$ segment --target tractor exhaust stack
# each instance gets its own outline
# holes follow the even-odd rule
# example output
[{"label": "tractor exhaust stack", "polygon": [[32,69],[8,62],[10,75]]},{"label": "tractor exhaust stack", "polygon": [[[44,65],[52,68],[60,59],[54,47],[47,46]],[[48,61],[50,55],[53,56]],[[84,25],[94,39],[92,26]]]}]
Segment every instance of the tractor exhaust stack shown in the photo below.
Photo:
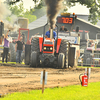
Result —
[{"label": "tractor exhaust stack", "polygon": [[50,39],[53,39],[53,29],[50,29]]}]

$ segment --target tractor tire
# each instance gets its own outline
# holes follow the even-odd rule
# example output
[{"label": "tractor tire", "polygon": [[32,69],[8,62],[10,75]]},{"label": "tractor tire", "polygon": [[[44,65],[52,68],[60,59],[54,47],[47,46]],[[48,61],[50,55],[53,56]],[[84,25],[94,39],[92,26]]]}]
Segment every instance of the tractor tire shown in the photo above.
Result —
[{"label": "tractor tire", "polygon": [[31,64],[30,62],[31,66],[32,67],[36,67],[37,65],[37,52],[35,51],[34,50],[31,54]]},{"label": "tractor tire", "polygon": [[31,44],[31,51],[37,51],[38,54],[39,50],[39,38],[33,38]]},{"label": "tractor tire", "polygon": [[59,48],[59,53],[63,53],[65,55],[64,68],[68,68],[68,58],[69,48],[69,44],[68,40],[64,39],[62,39],[61,41],[60,50]]},{"label": "tractor tire", "polygon": [[10,53],[9,57],[10,56],[9,58],[11,62],[16,62],[16,55],[15,48],[15,44],[11,43],[10,44],[10,49],[9,47]]},{"label": "tractor tire", "polygon": [[65,55],[63,53],[59,53],[58,60],[58,68],[64,68]]},{"label": "tractor tire", "polygon": [[29,65],[30,64],[31,56],[31,45],[29,45],[25,44],[25,50],[24,57],[24,61],[25,65]]},{"label": "tractor tire", "polygon": [[40,50],[39,47],[39,38],[33,38],[31,42],[31,53],[34,51],[38,52],[37,53],[37,60],[38,58],[37,62],[37,66],[41,65],[40,64],[39,55]]}]

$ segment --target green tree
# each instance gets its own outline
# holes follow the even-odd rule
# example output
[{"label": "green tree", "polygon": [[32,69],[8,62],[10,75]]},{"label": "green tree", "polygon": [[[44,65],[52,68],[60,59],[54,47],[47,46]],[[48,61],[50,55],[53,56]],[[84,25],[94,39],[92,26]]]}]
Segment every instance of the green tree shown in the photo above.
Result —
[{"label": "green tree", "polygon": [[12,13],[13,14],[19,16],[17,17],[22,16],[23,16],[24,12],[25,8],[24,10],[23,3],[20,3],[18,7],[18,5],[10,5],[9,8]]},{"label": "green tree", "polygon": [[[90,23],[97,24],[98,20],[99,18],[100,20],[100,3],[99,5],[100,1],[100,0],[64,0],[65,3],[66,1],[66,6],[69,7],[74,6],[76,2],[77,3],[81,3],[79,4],[84,5],[88,8],[89,8],[90,15],[89,16],[88,20],[92,22]],[[35,4],[39,1],[40,1],[41,6],[40,4],[41,7],[43,0],[36,0],[32,0],[36,3]],[[16,3],[12,1],[8,4],[13,4]],[[24,0],[16,0],[16,2],[22,1]],[[64,10],[66,10],[65,8]]]},{"label": "green tree", "polygon": [[[33,15],[32,14],[34,10],[35,9],[32,9],[29,11],[23,7],[23,3],[18,4],[20,5],[12,4],[14,5],[9,5],[9,8],[12,13],[12,15],[16,15],[17,17],[21,17],[28,18],[29,22],[30,23],[34,21],[35,19],[36,21],[36,17],[37,16]],[[7,19],[9,21],[11,21],[11,16],[8,16]]]},{"label": "green tree", "polygon": [[29,24],[30,23],[36,20],[37,19],[35,15],[32,15],[32,14],[34,10],[35,9],[31,9],[31,11],[26,10],[26,12],[22,15],[29,20]]},{"label": "green tree", "polygon": [[71,4],[70,5],[73,3],[74,4],[79,2],[81,5],[85,5],[88,9],[89,7],[90,16],[89,14],[88,20],[93,24],[97,24],[99,18],[100,21],[100,4],[99,6],[100,0],[68,0]]}]

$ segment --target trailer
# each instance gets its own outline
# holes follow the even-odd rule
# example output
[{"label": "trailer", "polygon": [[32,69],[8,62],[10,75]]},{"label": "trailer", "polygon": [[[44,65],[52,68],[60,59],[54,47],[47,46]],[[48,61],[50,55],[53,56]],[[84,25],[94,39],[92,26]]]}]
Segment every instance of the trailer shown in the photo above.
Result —
[{"label": "trailer", "polygon": [[100,65],[100,33],[98,33],[96,34],[96,38],[94,41],[93,39],[89,39],[87,40],[86,49],[84,49],[84,51],[82,55],[80,56],[81,60],[80,64],[78,65],[87,66],[92,66],[99,67]]}]

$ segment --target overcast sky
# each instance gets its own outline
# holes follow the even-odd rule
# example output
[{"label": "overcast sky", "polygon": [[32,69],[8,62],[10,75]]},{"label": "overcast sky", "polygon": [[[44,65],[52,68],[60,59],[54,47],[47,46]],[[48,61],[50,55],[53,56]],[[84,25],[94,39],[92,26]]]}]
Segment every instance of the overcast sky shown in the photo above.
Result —
[{"label": "overcast sky", "polygon": [[76,4],[76,6],[70,8],[68,11],[69,12],[73,13],[73,12],[77,14],[87,14],[85,15],[89,14],[89,10],[90,9],[86,8],[87,7],[79,4]]},{"label": "overcast sky", "polygon": [[23,4],[26,9],[31,9],[29,8],[34,6],[34,4],[33,0],[23,0]]}]

